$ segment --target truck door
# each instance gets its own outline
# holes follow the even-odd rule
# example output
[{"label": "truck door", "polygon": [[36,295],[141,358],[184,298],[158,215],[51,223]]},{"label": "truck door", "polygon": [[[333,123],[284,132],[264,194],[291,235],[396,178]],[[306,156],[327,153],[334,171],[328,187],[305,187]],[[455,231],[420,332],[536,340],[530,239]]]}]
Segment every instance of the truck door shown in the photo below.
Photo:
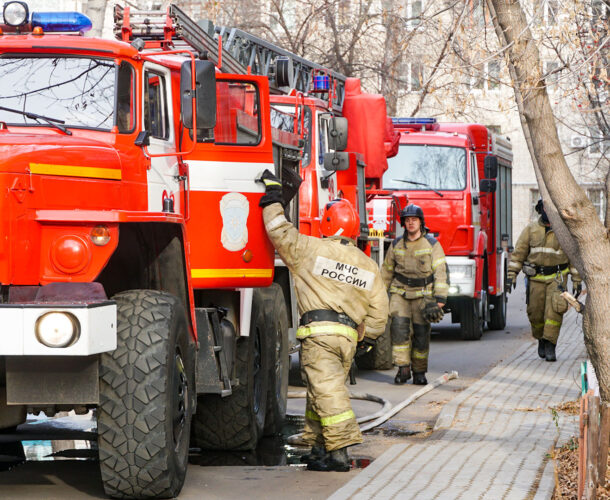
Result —
[{"label": "truck door", "polygon": [[318,198],[319,202],[319,215],[321,216],[325,206],[329,201],[337,197],[336,178],[336,173],[324,169],[324,154],[331,151],[328,145],[328,129],[329,122],[332,117],[329,113],[318,113],[317,119],[318,123],[318,132],[316,140],[316,156],[319,184]]},{"label": "truck door", "polygon": [[[175,137],[173,128],[172,101],[170,79],[170,73],[168,69],[158,65],[148,63],[144,64],[143,83],[143,129],[150,133],[148,150],[152,155],[176,152]],[[183,204],[180,199],[180,183],[178,179],[178,164],[176,156],[166,156],[156,157],[152,156],[151,161],[151,166],[147,173],[148,197],[148,211],[163,212],[163,203],[165,198],[169,198],[174,212],[181,213]]]}]

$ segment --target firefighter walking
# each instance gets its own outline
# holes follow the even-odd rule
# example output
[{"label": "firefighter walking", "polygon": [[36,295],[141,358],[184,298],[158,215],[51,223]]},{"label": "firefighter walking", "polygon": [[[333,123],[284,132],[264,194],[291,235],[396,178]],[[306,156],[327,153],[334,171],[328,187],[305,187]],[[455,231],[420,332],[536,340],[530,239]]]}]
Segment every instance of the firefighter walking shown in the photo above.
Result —
[{"label": "firefighter walking", "polygon": [[526,276],[526,293],[527,313],[533,337],[538,340],[538,355],[547,361],[556,361],[556,347],[564,314],[568,308],[568,303],[560,294],[567,289],[567,273],[571,273],[573,285],[573,296],[578,297],[582,290],[582,282],[577,270],[570,265],[568,258],[561,248],[544,209],[543,202],[540,198],[535,208],[540,215],[537,221],[530,223],[520,235],[508,266],[507,282],[506,287],[508,291],[515,286],[518,273],[522,270]]},{"label": "firefighter walking", "polygon": [[355,246],[355,239],[359,233],[359,218],[348,200],[336,200],[326,205],[321,224],[322,239],[302,234],[285,218],[280,181],[266,170],[261,179],[266,188],[266,194],[261,198],[260,206],[264,207],[263,218],[269,238],[294,277],[298,308],[301,318],[297,336],[301,343],[302,374],[307,386],[307,395],[304,440],[312,446],[311,453],[303,458],[309,470],[328,471],[348,471],[351,467],[346,447],[362,442],[362,436],[353,411],[345,383],[354,355],[369,351],[377,338],[384,332],[388,314],[388,299],[377,264]]},{"label": "firefighter walking", "polygon": [[444,252],[439,242],[426,231],[423,210],[419,206],[410,204],[400,213],[400,222],[405,230],[404,235],[394,240],[390,246],[382,268],[382,278],[390,294],[390,302],[392,353],[393,364],[399,368],[395,378],[395,384],[405,384],[411,377],[411,368],[413,372],[413,384],[420,385],[427,384],[426,374],[428,367],[431,322],[439,322],[443,316],[442,308],[446,302],[448,290],[446,261]]}]

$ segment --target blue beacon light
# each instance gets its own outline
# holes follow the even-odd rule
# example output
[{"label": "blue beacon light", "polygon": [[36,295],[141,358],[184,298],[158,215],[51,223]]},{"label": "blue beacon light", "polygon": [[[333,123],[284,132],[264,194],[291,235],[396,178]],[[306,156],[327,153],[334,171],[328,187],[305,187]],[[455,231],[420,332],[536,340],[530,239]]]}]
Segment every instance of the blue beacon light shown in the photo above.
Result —
[{"label": "blue beacon light", "polygon": [[408,118],[392,118],[392,122],[398,125],[402,124],[403,125],[432,125],[438,122],[435,118],[433,118],[406,117]]},{"label": "blue beacon light", "polygon": [[36,12],[31,14],[31,21],[32,27],[41,27],[44,32],[78,32],[83,33],[92,29],[92,23],[90,19],[82,13],[76,12]]}]

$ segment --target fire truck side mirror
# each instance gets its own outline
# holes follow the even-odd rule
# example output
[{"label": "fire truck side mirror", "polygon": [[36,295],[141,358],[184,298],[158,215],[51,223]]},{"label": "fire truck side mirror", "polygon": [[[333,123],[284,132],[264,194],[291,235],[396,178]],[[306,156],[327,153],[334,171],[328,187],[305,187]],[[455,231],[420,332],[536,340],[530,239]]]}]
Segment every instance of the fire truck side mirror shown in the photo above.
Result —
[{"label": "fire truck side mirror", "polygon": [[329,144],[329,148],[335,151],[343,151],[347,148],[348,126],[348,122],[346,118],[342,117],[332,117],[329,122],[328,134]]},{"label": "fire truck side mirror", "polygon": [[497,185],[496,180],[486,179],[484,179],[480,181],[479,191],[483,193],[491,193],[496,192],[496,189]]},{"label": "fire truck side mirror", "polygon": [[329,153],[324,153],[324,169],[328,171],[338,171],[347,170],[349,167],[349,153],[345,152],[333,152]]},{"label": "fire truck side mirror", "polygon": [[[216,123],[216,83],[215,66],[211,61],[201,60],[195,60],[196,80],[196,110],[197,116],[196,120],[198,129],[210,129],[215,127]],[[181,103],[181,110],[182,122],[185,128],[192,129],[193,123],[191,61],[185,61],[181,67],[180,83]]]},{"label": "fire truck side mirror", "polygon": [[484,158],[484,174],[485,178],[490,179],[494,179],[497,177],[498,167],[498,162],[496,156],[489,155]]}]

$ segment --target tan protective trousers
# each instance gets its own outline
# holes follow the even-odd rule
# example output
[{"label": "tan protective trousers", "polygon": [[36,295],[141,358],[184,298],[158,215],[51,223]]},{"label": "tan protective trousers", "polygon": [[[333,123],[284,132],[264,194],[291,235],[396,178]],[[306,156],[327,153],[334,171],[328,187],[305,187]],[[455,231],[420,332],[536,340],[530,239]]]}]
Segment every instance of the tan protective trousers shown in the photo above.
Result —
[{"label": "tan protective trousers", "polygon": [[[546,282],[529,281],[529,293],[527,309],[527,314],[530,322],[533,337],[537,339],[545,339],[557,345],[563,314],[567,311],[568,307],[567,301],[560,295],[561,291],[558,288],[558,283],[555,279],[551,279]],[[563,285],[566,286],[567,281],[567,277],[563,277]]]},{"label": "tan protective trousers", "polygon": [[425,298],[405,299],[401,294],[392,293],[390,297],[390,309],[391,323],[390,327],[392,343],[392,361],[395,366],[402,366],[411,365],[413,371],[419,373],[426,372],[428,367],[430,336],[430,323],[425,320],[422,313],[425,302]]},{"label": "tan protective trousers", "polygon": [[343,335],[331,334],[308,337],[302,340],[300,353],[303,379],[307,386],[305,425],[303,440],[311,446],[324,446],[327,452],[363,442],[362,436],[351,406],[348,389],[345,384],[356,349],[356,341]]}]

